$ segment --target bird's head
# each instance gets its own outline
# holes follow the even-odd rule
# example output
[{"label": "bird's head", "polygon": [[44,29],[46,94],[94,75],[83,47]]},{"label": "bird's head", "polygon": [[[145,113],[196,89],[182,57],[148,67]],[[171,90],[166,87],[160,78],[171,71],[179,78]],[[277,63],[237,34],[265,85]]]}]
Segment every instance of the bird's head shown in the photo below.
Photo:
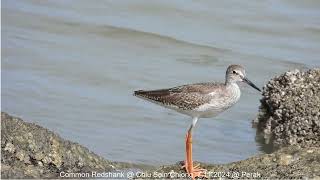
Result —
[{"label": "bird's head", "polygon": [[246,78],[245,69],[240,65],[231,65],[227,68],[226,75],[226,84],[240,82],[244,82],[246,83],[255,89],[259,91],[262,91],[248,79]]}]

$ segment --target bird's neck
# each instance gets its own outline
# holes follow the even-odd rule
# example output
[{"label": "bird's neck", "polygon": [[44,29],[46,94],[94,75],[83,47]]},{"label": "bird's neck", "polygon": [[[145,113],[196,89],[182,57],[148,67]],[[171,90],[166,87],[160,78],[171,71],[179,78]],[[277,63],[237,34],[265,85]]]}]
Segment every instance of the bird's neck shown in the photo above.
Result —
[{"label": "bird's neck", "polygon": [[226,75],[225,80],[225,85],[227,86],[232,84],[235,83],[228,75]]},{"label": "bird's neck", "polygon": [[237,85],[236,82],[232,81],[228,78],[226,78],[225,85],[228,86]]},{"label": "bird's neck", "polygon": [[237,83],[233,82],[226,84],[226,88],[227,90],[231,95],[231,96],[235,101],[235,102],[239,100],[241,93],[240,89]]},{"label": "bird's neck", "polygon": [[239,88],[238,84],[235,82],[226,81],[225,86],[228,88]]}]

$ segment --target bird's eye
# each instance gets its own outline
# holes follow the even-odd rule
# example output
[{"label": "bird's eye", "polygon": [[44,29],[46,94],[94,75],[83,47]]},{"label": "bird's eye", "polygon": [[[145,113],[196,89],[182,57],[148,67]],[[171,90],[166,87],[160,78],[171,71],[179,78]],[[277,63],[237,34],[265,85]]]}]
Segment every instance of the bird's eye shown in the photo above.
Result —
[{"label": "bird's eye", "polygon": [[233,71],[233,74],[237,74],[237,72],[235,71]]}]

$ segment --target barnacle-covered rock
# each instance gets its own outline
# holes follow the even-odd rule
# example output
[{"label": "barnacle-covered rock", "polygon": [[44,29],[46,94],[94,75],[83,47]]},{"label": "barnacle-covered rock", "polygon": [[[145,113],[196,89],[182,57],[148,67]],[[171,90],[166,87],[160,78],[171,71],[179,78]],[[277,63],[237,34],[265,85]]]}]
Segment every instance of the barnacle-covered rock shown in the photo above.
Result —
[{"label": "barnacle-covered rock", "polygon": [[258,124],[258,132],[263,135],[266,143],[271,144],[276,147],[291,145],[306,146],[320,146],[320,69],[313,69],[305,72],[302,72],[298,70],[290,71],[276,77],[271,80],[264,86],[259,113],[256,120]]}]

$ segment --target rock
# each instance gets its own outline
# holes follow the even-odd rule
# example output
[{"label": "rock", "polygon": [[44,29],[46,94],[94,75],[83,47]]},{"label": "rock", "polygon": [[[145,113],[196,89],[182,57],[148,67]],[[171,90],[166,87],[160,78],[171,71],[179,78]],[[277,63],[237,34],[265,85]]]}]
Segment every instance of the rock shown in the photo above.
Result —
[{"label": "rock", "polygon": [[283,74],[272,79],[264,86],[262,95],[261,104],[259,109],[259,113],[255,121],[257,128],[257,134],[261,134],[264,139],[266,144],[270,144],[274,147],[281,147],[291,145],[295,145],[303,147],[312,146],[320,147],[320,77],[320,69],[313,69],[305,72],[302,72],[298,70],[290,71]]},{"label": "rock", "polygon": [[281,154],[280,156],[279,154],[278,160],[278,164],[281,165],[289,165],[293,160],[293,156],[291,155],[285,154]]},{"label": "rock", "polygon": [[23,150],[18,150],[18,153],[17,151],[15,156],[18,160],[22,161],[25,157],[25,154]]},{"label": "rock", "polygon": [[[113,162],[106,160],[91,152],[86,148],[78,144],[63,139],[54,133],[46,129],[34,124],[25,122],[20,119],[12,117],[5,113],[1,113],[2,132],[1,141],[1,151],[2,155],[1,162],[1,174],[2,178],[25,178],[45,178],[97,178],[92,176],[92,172],[104,178],[117,179],[117,177],[124,179],[130,179],[134,177],[141,179],[163,179],[168,177],[179,179],[186,179],[188,176],[179,163],[172,165],[163,166],[156,168],[152,166],[144,165],[136,165],[127,163]],[[245,160],[222,165],[208,164],[200,163],[200,167],[208,170],[207,176],[214,179],[223,178],[227,178],[232,179],[236,178],[245,179],[277,179],[281,178],[288,179],[315,178],[320,177],[320,147],[314,147],[302,148],[298,146],[289,146],[281,149],[271,154],[263,154],[252,157]],[[120,174],[125,176],[111,176],[107,173]],[[131,173],[128,176],[127,172]],[[60,176],[62,172],[63,177]]]},{"label": "rock", "polygon": [[[289,147],[285,147],[271,154],[263,154],[252,157],[245,160],[240,161],[227,164],[219,165],[206,164],[200,163],[200,168],[204,168],[208,170],[207,173],[210,179],[233,179],[237,178],[242,179],[301,179],[316,178],[320,176],[320,147],[304,148],[296,146],[291,146]],[[167,175],[167,177],[170,177],[170,172],[174,172],[178,178],[178,175],[183,176],[186,172],[180,168],[182,164],[178,162],[177,164],[168,166],[164,166],[160,168],[155,172],[146,171],[145,174],[150,174],[152,178],[144,178],[147,179],[158,179],[152,175],[157,174]],[[186,179],[181,177],[180,179]]]},{"label": "rock", "polygon": [[86,148],[78,144],[63,139],[54,133],[44,128],[34,124],[25,122],[18,118],[13,117],[3,112],[1,114],[1,165],[1,174],[2,178],[60,178],[59,172],[65,172],[80,173],[93,171],[100,172],[110,172],[134,168],[139,169],[140,166],[127,163],[119,163],[109,161],[91,152]]},{"label": "rock", "polygon": [[8,151],[9,153],[13,153],[15,150],[15,148],[13,144],[9,142],[10,143],[7,143],[4,149],[4,151]]}]

